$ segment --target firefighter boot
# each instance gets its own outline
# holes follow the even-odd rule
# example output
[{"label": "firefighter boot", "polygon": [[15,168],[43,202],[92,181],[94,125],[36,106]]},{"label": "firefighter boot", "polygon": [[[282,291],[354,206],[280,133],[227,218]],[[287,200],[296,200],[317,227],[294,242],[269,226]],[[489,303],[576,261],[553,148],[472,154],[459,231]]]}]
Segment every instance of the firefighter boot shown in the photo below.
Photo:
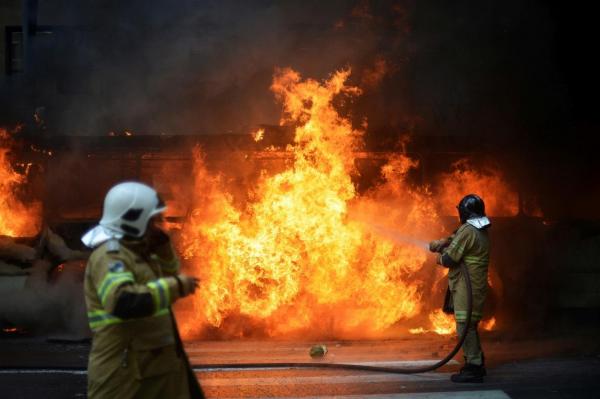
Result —
[{"label": "firefighter boot", "polygon": [[483,378],[486,374],[485,366],[480,365],[475,365],[467,363],[465,365],[460,371],[460,372],[451,376],[451,381],[457,383],[479,383],[483,382]]}]

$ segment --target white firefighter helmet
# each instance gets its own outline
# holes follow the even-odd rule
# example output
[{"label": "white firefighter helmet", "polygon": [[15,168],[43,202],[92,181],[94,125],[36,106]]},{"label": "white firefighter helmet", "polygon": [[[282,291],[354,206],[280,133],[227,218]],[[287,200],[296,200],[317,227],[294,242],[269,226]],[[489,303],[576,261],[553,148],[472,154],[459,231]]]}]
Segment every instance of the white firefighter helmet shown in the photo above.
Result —
[{"label": "white firefighter helmet", "polygon": [[136,237],[140,237],[144,235],[150,218],[164,211],[166,207],[164,203],[153,188],[144,184],[136,182],[124,182],[116,185],[110,189],[105,197],[102,218],[99,224],[104,228],[120,234]]}]

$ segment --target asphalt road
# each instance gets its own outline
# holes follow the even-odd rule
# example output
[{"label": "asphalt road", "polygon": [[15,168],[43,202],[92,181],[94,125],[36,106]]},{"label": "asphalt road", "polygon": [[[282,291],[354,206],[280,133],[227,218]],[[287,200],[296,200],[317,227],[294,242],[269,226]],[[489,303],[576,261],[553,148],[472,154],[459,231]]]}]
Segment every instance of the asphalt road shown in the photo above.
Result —
[{"label": "asphalt road", "polygon": [[[405,375],[325,369],[259,368],[243,370],[218,366],[247,362],[311,362],[308,351],[313,342],[276,342],[254,341],[216,342],[190,342],[185,345],[207,397],[223,398],[294,397],[379,398],[478,398],[485,399],[528,398],[600,398],[600,353],[597,346],[580,340],[555,339],[509,342],[498,339],[483,340],[488,356],[488,376],[483,384],[455,384],[449,381],[450,374],[460,367],[458,361],[435,372],[413,375]],[[84,398],[86,380],[85,365],[89,344],[50,343],[32,339],[12,340],[0,339],[0,374],[1,398]],[[443,356],[454,341],[450,338],[430,336],[410,339],[386,341],[349,341],[323,342],[330,350],[321,361],[383,365],[387,366],[421,364]]]}]

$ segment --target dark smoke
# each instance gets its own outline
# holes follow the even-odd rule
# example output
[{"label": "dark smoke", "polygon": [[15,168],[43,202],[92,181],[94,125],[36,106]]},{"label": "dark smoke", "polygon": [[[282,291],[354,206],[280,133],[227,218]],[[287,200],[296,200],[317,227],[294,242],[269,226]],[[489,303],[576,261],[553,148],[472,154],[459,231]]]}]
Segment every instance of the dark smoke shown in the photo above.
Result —
[{"label": "dark smoke", "polygon": [[[344,1],[251,1],[110,1],[96,2],[46,1],[40,0],[38,24],[55,26],[49,38],[35,37],[34,59],[29,81],[22,83],[36,93],[25,99],[27,91],[21,90],[21,115],[29,121],[35,109],[43,106],[48,119],[48,129],[61,134],[105,134],[109,131],[129,130],[145,134],[236,133],[261,123],[278,123],[279,110],[269,89],[275,66],[290,66],[311,77],[323,78],[340,67],[371,65],[378,54],[380,44],[391,28],[378,26],[379,22],[399,17],[405,10],[391,1],[375,5],[366,2]],[[395,35],[407,26],[403,22],[393,29]],[[377,11],[390,17],[370,15]],[[12,89],[24,89],[17,84]]]},{"label": "dark smoke", "polygon": [[280,112],[268,90],[275,67],[292,67],[306,76],[321,79],[338,68],[353,67],[353,79],[366,90],[353,108],[357,124],[366,118],[369,124],[369,141],[380,146],[395,145],[400,134],[467,136],[480,143],[501,138],[522,141],[523,134],[531,138],[525,144],[553,135],[547,129],[565,128],[581,112],[578,88],[581,84],[564,58],[587,44],[586,35],[575,35],[558,8],[544,1],[417,2],[413,0],[249,1],[96,1],[38,0],[37,25],[51,27],[53,34],[32,37],[30,68],[26,75],[4,79],[0,123],[21,121],[33,126],[32,116],[37,109],[47,120],[47,133],[74,135],[100,135],[127,130],[142,134],[244,133],[260,123],[277,124]]}]

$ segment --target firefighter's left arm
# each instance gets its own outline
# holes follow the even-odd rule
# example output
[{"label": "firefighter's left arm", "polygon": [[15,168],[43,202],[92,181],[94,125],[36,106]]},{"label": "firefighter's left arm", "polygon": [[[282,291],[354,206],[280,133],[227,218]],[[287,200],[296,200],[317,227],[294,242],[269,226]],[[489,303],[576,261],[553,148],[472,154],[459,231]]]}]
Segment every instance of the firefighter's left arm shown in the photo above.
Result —
[{"label": "firefighter's left arm", "polygon": [[180,292],[177,281],[175,277],[164,277],[152,281],[146,284],[139,284],[131,283],[122,285],[116,289],[114,295],[106,302],[106,309],[114,315],[122,319],[145,317],[167,310],[174,301],[180,297]]},{"label": "firefighter's left arm", "polygon": [[459,266],[459,262],[454,261],[454,259],[446,253],[443,253],[439,255],[438,260],[438,264],[445,267],[452,268]]},{"label": "firefighter's left arm", "polygon": [[129,260],[116,254],[109,254],[100,263],[97,268],[96,283],[98,297],[104,310],[122,319],[146,317],[163,311],[167,311],[171,304],[183,295],[177,277],[163,277],[144,283],[138,283],[131,270],[128,266]]}]

